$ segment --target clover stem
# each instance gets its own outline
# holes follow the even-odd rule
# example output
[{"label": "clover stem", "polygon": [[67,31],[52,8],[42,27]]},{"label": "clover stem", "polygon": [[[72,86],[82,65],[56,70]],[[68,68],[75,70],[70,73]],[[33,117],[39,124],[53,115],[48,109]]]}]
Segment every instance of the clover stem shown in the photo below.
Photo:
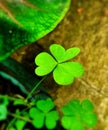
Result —
[{"label": "clover stem", "polygon": [[45,75],[34,87],[28,95],[26,99],[27,100],[31,97],[34,92],[44,80],[46,77]]},{"label": "clover stem", "polygon": [[32,120],[26,117],[12,113],[8,113],[9,115],[15,118],[17,118],[30,123],[32,122]]}]

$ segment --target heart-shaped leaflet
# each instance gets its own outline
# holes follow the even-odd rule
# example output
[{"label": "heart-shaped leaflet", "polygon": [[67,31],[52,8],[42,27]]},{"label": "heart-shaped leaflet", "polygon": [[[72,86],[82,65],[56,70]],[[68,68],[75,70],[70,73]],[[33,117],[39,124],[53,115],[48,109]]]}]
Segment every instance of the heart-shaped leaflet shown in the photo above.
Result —
[{"label": "heart-shaped leaflet", "polygon": [[54,56],[58,63],[60,63],[64,62],[73,58],[77,55],[79,54],[80,50],[80,49],[76,47],[70,48],[66,50],[64,49],[65,48],[58,44],[52,44],[50,47],[50,51],[53,56]]},{"label": "heart-shaped leaflet", "polygon": [[45,100],[42,100],[38,101],[36,105],[38,109],[44,112],[45,113],[46,113],[53,109],[54,108],[54,104],[52,100],[49,98]]},{"label": "heart-shaped leaflet", "polygon": [[39,76],[43,76],[48,74],[54,69],[57,64],[57,63],[51,55],[45,52],[43,52],[39,54],[35,59],[36,66],[37,65],[39,66],[35,69],[35,73]]},{"label": "heart-shaped leaflet", "polygon": [[63,85],[67,85],[71,84],[74,80],[74,77],[81,77],[83,75],[84,71],[83,66],[80,64],[76,62],[67,62],[59,64],[58,64],[56,68],[54,69],[53,74],[54,79],[58,84]]}]

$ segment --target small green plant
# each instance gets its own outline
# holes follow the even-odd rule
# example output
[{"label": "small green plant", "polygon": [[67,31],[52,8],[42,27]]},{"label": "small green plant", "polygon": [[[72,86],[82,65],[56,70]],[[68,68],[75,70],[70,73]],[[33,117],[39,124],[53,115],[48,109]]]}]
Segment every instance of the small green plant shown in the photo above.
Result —
[{"label": "small green plant", "polygon": [[[6,120],[8,118],[13,117],[13,118],[6,127],[6,130],[22,130],[39,129],[44,128],[51,129],[60,128],[60,126],[67,130],[84,130],[86,126],[92,128],[96,125],[97,121],[97,117],[95,113],[93,112],[94,108],[93,104],[88,100],[83,100],[81,104],[79,100],[72,100],[64,106],[62,108],[63,115],[61,115],[62,117],[60,118],[55,106],[55,105],[52,99],[47,96],[43,99],[42,98],[38,99],[30,100],[34,91],[39,89],[37,89],[41,83],[45,78],[44,76],[35,86],[27,96],[26,98],[23,97],[17,98],[1,95],[0,96],[0,121]],[[39,76],[43,76],[48,74],[53,71],[53,75],[54,79],[58,84],[63,85],[67,85],[73,82],[74,81],[74,77],[79,77],[83,75],[84,71],[84,69],[82,65],[77,62],[69,61],[67,61],[73,58],[79,54],[80,50],[79,48],[75,47],[65,50],[62,46],[57,44],[54,44],[50,46],[50,50],[51,54],[44,52],[43,52],[36,56],[35,60],[35,64],[39,66],[35,69],[35,73]],[[11,112],[8,107],[10,103],[15,107],[15,111]],[[29,129],[27,124],[30,124]],[[21,106],[21,109],[19,109],[19,106]],[[59,124],[58,120],[60,120]]]},{"label": "small green plant", "polygon": [[[26,101],[26,99],[13,98],[6,95],[7,96],[0,96],[3,101],[1,106],[5,106],[1,108],[3,109],[0,108],[0,121],[2,121],[8,119],[10,116],[14,118],[10,121],[8,126],[6,126],[6,130],[30,130],[31,127],[33,127],[33,129],[38,129],[46,127],[48,129],[55,129],[56,127],[58,128],[60,124],[56,123],[59,119],[61,123],[61,127],[62,125],[64,129],[69,130],[84,130],[86,126],[87,127],[93,128],[97,123],[97,117],[95,113],[93,112],[94,108],[94,107],[91,101],[87,100],[83,100],[81,104],[80,101],[75,99],[73,100],[72,100],[64,106],[62,106],[62,111],[63,113],[61,118],[60,119],[59,114],[57,111],[54,103],[52,99],[50,98],[44,99],[46,100],[41,99],[35,102],[32,102]],[[23,109],[21,110],[20,111],[18,107],[15,111],[15,113],[13,113],[9,110],[8,105],[11,103],[13,103],[13,107],[16,106],[14,107],[22,106]],[[28,122],[30,125],[30,127],[27,126]],[[23,101],[23,105],[22,103]]]},{"label": "small green plant", "polygon": [[66,50],[60,45],[56,44],[52,44],[50,47],[51,56],[49,53],[43,52],[36,56],[35,61],[36,65],[39,66],[35,69],[35,73],[39,76],[43,76],[48,74],[53,71],[53,75],[55,82],[56,82],[61,85],[68,85],[72,83],[74,81],[74,77],[81,77],[83,75],[84,71],[84,69],[82,65],[77,62],[75,62],[67,61],[73,58],[79,54],[80,50],[79,48],[75,47],[71,48],[67,50]]},{"label": "small green plant", "polygon": [[49,97],[48,99],[44,100],[40,100],[36,103],[36,107],[30,109],[30,116],[33,120],[32,124],[37,128],[38,128],[38,129],[43,127],[45,123],[46,128],[50,129],[54,129],[56,126],[56,122],[59,118],[58,113],[56,110],[51,110],[54,109],[55,106],[53,102]]},{"label": "small green plant", "polygon": [[92,128],[96,125],[97,121],[97,118],[96,113],[95,115],[93,111],[94,107],[93,104],[88,100],[83,100],[81,104],[79,100],[73,100],[71,101],[67,104],[68,105],[62,107],[62,111],[64,115],[62,118],[62,125],[65,129],[72,130],[84,130],[85,127],[89,127]]}]

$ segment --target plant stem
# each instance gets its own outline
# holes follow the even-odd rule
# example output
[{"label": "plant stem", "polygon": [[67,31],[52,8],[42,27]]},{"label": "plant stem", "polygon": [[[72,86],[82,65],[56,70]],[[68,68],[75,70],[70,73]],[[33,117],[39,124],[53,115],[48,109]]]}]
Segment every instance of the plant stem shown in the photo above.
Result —
[{"label": "plant stem", "polygon": [[8,113],[9,115],[15,118],[17,118],[30,123],[32,122],[32,120],[22,116],[14,114],[15,113]]},{"label": "plant stem", "polygon": [[42,78],[35,86],[28,95],[26,99],[27,100],[31,97],[34,92],[44,80],[46,77],[46,76]]},{"label": "plant stem", "polygon": [[27,118],[23,116],[21,116],[21,114],[25,112],[28,108],[26,108],[20,112],[20,115],[14,114],[15,113],[8,112],[8,115],[12,116],[13,117],[14,117],[10,122],[7,127],[6,130],[10,130],[9,129],[14,123],[16,119],[20,119],[26,122],[27,122],[31,123],[32,121],[32,120]]},{"label": "plant stem", "polygon": [[0,99],[1,97],[2,99],[6,97],[7,96],[8,100],[12,101],[16,101],[21,100],[25,103],[23,105],[27,107],[28,108],[29,108],[34,105],[32,102],[28,102],[25,98],[17,98],[13,97],[6,95],[0,95]]},{"label": "plant stem", "polygon": [[22,99],[20,100],[24,100],[24,98],[23,97],[19,98],[13,97],[6,95],[1,95],[0,93],[0,98],[5,98],[6,97],[10,100],[12,101]]},{"label": "plant stem", "polygon": [[13,124],[16,119],[15,117],[11,122],[10,120],[10,122],[6,128],[6,130],[9,130],[10,128]]}]

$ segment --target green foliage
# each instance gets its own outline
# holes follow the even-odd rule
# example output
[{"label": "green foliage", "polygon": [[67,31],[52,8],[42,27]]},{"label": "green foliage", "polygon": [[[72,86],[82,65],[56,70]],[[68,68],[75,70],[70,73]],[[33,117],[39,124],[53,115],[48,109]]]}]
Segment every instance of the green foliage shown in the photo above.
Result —
[{"label": "green foliage", "polygon": [[55,28],[58,23],[62,20],[67,11],[69,7],[70,3],[71,0],[27,0],[10,0],[4,0],[0,1],[0,61],[6,58],[18,48],[25,45],[35,41],[39,39],[44,36]]},{"label": "green foliage", "polygon": [[[43,77],[40,81],[35,84],[34,88],[32,88],[31,92],[29,92],[26,98],[20,96],[20,98],[16,98],[7,96],[0,95],[0,121],[6,120],[8,115],[8,117],[13,117],[6,129],[13,130],[29,130],[32,128],[36,129],[40,129],[45,127],[48,129],[52,129],[59,128],[59,125],[62,125],[64,129],[69,130],[84,130],[86,126],[92,128],[96,125],[97,121],[97,117],[95,113],[93,112],[94,108],[93,104],[88,100],[83,100],[80,104],[80,100],[72,100],[66,105],[62,107],[62,110],[63,114],[61,120],[61,124],[56,124],[59,119],[59,115],[55,108],[54,102],[52,100],[49,96],[46,96],[46,94],[44,98],[42,94],[40,98],[35,98],[34,100],[30,100],[35,90],[38,90],[38,88],[45,77]],[[50,50],[51,54],[44,52],[40,53],[35,59],[35,63],[39,66],[35,69],[35,73],[40,76],[43,76],[48,74],[53,71],[53,75],[54,79],[58,84],[63,85],[67,85],[73,82],[74,78],[75,77],[79,77],[83,75],[84,69],[82,65],[77,62],[69,61],[67,61],[73,58],[79,54],[80,50],[79,48],[75,47],[65,50],[62,46],[57,44],[54,44],[50,46]],[[10,102],[13,107],[15,107],[14,113],[10,112],[8,108]],[[10,79],[8,75],[2,74],[9,79]],[[29,129],[28,127],[28,122],[30,125]],[[12,77],[11,80],[13,81]],[[21,106],[21,108],[18,107]]]},{"label": "green foliage", "polygon": [[96,114],[94,114],[93,110],[94,108],[92,103],[90,102],[92,101],[87,100],[83,100],[81,104],[79,101],[80,100],[73,100],[71,101],[66,105],[62,107],[62,111],[64,115],[62,118],[61,123],[62,121],[62,125],[65,129],[72,130],[84,130],[85,127],[90,127],[90,128],[94,127],[97,123],[97,118]]},{"label": "green foliage", "polygon": [[[3,106],[0,109],[0,121],[6,120],[7,118],[7,116],[12,116],[11,118],[12,120],[10,121],[9,119],[9,125],[5,128],[8,130],[30,130],[31,127],[27,127],[25,126],[29,123],[30,126],[32,126],[32,128],[37,129],[43,128],[46,126],[47,129],[53,129],[57,128],[58,129],[60,124],[57,124],[57,121],[60,119],[57,110],[55,109],[55,105],[51,98],[44,99],[41,99],[37,101],[32,102],[28,101],[25,99],[13,98],[8,96],[4,96],[0,95],[0,97],[1,101],[0,106]],[[62,110],[63,114],[61,120],[61,125],[67,130],[85,130],[85,127],[93,128],[97,123],[97,117],[95,113],[93,112],[94,108],[93,104],[88,100],[83,100],[80,104],[80,101],[78,100],[72,100],[64,106],[63,105]],[[14,103],[13,108],[15,104],[15,110],[13,114],[12,111],[13,110],[8,109],[8,107],[10,103],[10,100],[13,105]],[[21,109],[19,109],[19,105],[22,106]],[[24,101],[24,104],[21,103]],[[13,120],[12,118],[13,116]]]},{"label": "green foliage", "polygon": [[8,114],[7,105],[9,104],[7,96],[2,97],[4,98],[0,98],[0,121],[5,120],[6,119]]},{"label": "green foliage", "polygon": [[55,82],[56,82],[61,85],[66,85],[70,84],[74,81],[74,77],[79,77],[83,75],[84,69],[82,65],[76,62],[71,62],[67,61],[69,62],[66,61],[71,59],[72,58],[73,58],[79,54],[80,50],[79,48],[75,47],[71,48],[67,50],[66,50],[60,45],[56,44],[52,44],[50,47],[50,51],[52,55],[49,54],[45,52],[43,52],[37,55],[35,59],[35,62],[38,67],[35,69],[35,73],[39,76],[43,76],[48,74],[53,71],[53,75]]},{"label": "green foliage", "polygon": [[35,127],[38,128],[38,129],[43,127],[45,123],[45,126],[49,129],[54,129],[56,127],[56,123],[59,118],[58,113],[56,110],[52,110],[54,107],[55,106],[53,102],[49,97],[47,100],[40,100],[36,103],[36,107],[35,108],[31,108],[30,111],[30,116],[33,120],[33,122],[32,122]]},{"label": "green foliage", "polygon": [[[12,0],[10,3],[10,0],[1,0],[0,3],[0,61],[4,60],[1,64],[1,66],[6,67],[5,69],[0,71],[0,75],[5,78],[11,80],[13,83],[18,85],[24,93],[29,95],[25,98],[16,98],[3,95],[0,95],[0,121],[4,121],[8,118],[6,122],[10,123],[5,125],[7,130],[30,130],[30,128],[38,129],[46,127],[48,129],[53,129],[58,127],[57,122],[59,119],[59,115],[55,108],[54,103],[51,98],[47,98],[45,94],[45,100],[41,94],[41,99],[35,99],[31,101],[30,100],[34,91],[37,90],[40,85],[43,80],[39,81],[35,81],[30,75],[29,77],[24,68],[18,67],[18,64],[8,62],[10,59],[6,62],[4,59],[14,52],[16,49],[29,43],[34,42],[53,30],[56,26],[62,19],[67,11],[69,7],[71,0],[41,0],[43,1],[37,0]],[[75,77],[79,77],[83,75],[84,69],[82,65],[77,62],[68,61],[70,60],[79,54],[80,50],[79,48],[75,47],[65,50],[62,46],[57,44],[50,45],[50,54],[46,52],[42,52],[35,58],[35,62],[38,67],[35,69],[35,73],[39,76],[43,76],[53,72],[53,77],[56,83],[63,85],[68,85],[73,82]],[[62,107],[63,116],[61,120],[61,123],[64,128],[70,130],[83,130],[87,127],[93,128],[97,122],[97,115],[93,112],[94,108],[93,104],[88,100],[83,100],[81,104],[79,100],[72,100],[66,105]],[[28,86],[29,89],[31,86],[35,86],[29,94],[27,90],[26,92],[25,86]],[[12,76],[9,75],[4,70],[6,70],[7,66],[10,71]],[[29,123],[30,127],[25,128]],[[23,84],[19,83],[20,80]],[[19,70],[19,73],[15,73]],[[19,81],[16,79],[18,77]]]}]

